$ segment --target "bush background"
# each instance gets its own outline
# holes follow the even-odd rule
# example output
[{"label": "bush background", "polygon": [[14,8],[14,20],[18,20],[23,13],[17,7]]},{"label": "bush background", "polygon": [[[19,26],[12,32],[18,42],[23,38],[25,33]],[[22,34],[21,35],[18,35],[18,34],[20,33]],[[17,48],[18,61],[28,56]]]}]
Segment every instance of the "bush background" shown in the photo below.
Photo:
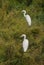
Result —
[{"label": "bush background", "polygon": [[[44,0],[0,0],[0,65],[43,65],[44,63]],[[26,53],[21,52],[23,51],[22,46],[22,41],[23,41],[20,37],[23,33],[27,35],[27,39],[28,38],[30,43],[28,44],[30,44],[28,49]],[[32,21],[32,26],[30,27],[28,27],[28,24],[27,24],[25,19],[21,11],[23,10],[24,8],[31,17]]]}]

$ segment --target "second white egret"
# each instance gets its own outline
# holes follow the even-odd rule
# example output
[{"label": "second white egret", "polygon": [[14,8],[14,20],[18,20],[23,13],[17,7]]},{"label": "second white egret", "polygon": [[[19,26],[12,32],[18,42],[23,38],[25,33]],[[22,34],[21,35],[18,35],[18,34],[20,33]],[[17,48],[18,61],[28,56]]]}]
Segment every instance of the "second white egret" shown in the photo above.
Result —
[{"label": "second white egret", "polygon": [[29,42],[27,38],[26,40],[26,35],[24,34],[22,34],[21,37],[24,37],[23,44],[22,43],[23,49],[23,51],[26,52],[28,48],[29,44]]}]

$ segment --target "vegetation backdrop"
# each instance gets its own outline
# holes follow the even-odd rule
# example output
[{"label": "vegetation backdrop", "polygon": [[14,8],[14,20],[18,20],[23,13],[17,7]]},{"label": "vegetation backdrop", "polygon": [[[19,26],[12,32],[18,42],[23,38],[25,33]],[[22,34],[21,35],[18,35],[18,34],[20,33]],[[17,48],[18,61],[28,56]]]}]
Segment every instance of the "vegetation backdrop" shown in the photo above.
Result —
[{"label": "vegetation backdrop", "polygon": [[[44,0],[0,0],[0,65],[44,65]],[[26,53],[23,53],[22,44],[23,39],[20,37],[22,34],[26,34],[29,41],[29,47]],[[23,9],[27,11],[27,13],[31,16],[32,22],[32,26],[30,27],[28,27],[28,24],[27,24],[25,19],[21,11],[23,10]]]}]

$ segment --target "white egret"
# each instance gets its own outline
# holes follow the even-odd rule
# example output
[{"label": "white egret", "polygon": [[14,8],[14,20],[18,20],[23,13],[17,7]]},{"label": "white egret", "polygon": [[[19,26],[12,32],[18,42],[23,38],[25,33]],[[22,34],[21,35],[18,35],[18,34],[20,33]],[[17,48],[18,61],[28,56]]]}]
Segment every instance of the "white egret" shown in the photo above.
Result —
[{"label": "white egret", "polygon": [[28,14],[27,15],[25,10],[22,10],[22,11],[27,22],[30,27],[31,25],[31,18]]},{"label": "white egret", "polygon": [[21,37],[24,37],[23,44],[22,43],[23,51],[26,52],[27,51],[29,44],[29,42],[27,38],[26,40],[26,35],[24,34],[22,34]]}]

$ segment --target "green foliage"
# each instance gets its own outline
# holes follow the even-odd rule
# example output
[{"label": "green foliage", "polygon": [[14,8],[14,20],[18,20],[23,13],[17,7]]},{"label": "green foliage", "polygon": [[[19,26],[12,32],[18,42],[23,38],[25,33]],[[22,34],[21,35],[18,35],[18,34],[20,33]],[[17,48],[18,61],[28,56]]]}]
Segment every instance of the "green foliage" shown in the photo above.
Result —
[{"label": "green foliage", "polygon": [[2,0],[0,0],[0,8],[2,8]]},{"label": "green foliage", "polygon": [[32,34],[34,38],[38,37],[39,33],[40,30],[36,28],[33,30],[32,30],[31,34]]},{"label": "green foliage", "polygon": [[16,0],[20,3],[22,3],[24,1],[22,0]]},{"label": "green foliage", "polygon": [[[0,65],[44,65],[43,63],[44,63],[43,59],[44,61],[44,0],[0,0]],[[22,38],[20,37],[22,34],[26,34],[28,39],[29,39],[29,47],[26,53],[23,53],[22,44]],[[32,21],[32,26],[30,27],[28,27],[28,23],[27,25],[26,21],[23,16],[21,11],[23,10],[24,8],[31,17]]]}]

